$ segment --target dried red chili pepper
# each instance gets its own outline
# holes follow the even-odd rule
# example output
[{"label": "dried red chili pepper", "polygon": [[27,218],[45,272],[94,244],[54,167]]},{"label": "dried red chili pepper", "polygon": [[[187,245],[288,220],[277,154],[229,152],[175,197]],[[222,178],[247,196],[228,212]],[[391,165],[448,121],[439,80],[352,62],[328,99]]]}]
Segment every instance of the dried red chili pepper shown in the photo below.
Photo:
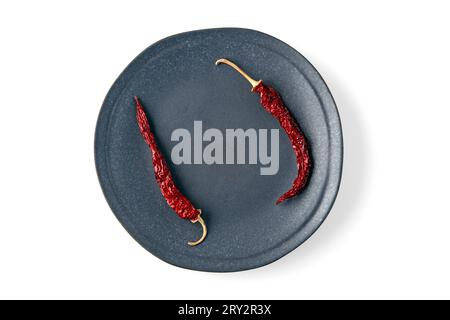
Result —
[{"label": "dried red chili pepper", "polygon": [[207,232],[206,226],[200,215],[201,213],[201,209],[196,209],[190,201],[183,195],[174,182],[172,175],[165,159],[158,147],[153,133],[150,128],[149,122],[144,110],[137,96],[134,97],[136,108],[136,118],[141,134],[151,150],[155,177],[162,193],[168,204],[181,219],[188,219],[193,223],[199,222],[202,226],[203,232],[202,237],[198,240],[194,242],[188,242],[189,245],[194,246],[200,243],[205,239]]},{"label": "dried red chili pepper", "polygon": [[278,204],[289,198],[293,197],[299,193],[305,186],[309,176],[312,162],[308,149],[308,144],[305,137],[296,121],[284,104],[278,92],[273,88],[266,85],[260,80],[258,81],[253,79],[235,64],[227,59],[220,59],[216,61],[216,65],[223,63],[228,65],[237,71],[252,84],[252,91],[258,93],[260,96],[260,102],[264,109],[273,115],[278,121],[287,134],[291,142],[297,161],[297,175],[290,189],[279,198],[275,203]]}]

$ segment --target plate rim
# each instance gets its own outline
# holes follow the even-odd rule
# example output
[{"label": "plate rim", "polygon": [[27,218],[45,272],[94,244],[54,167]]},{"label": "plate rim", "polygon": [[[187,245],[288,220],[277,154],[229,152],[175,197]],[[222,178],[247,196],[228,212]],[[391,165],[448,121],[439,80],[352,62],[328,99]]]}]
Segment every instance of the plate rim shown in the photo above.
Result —
[{"label": "plate rim", "polygon": [[[298,247],[310,238],[322,224],[329,214],[337,197],[342,177],[344,151],[342,127],[339,113],[334,99],[329,88],[316,68],[299,52],[283,41],[260,31],[250,29],[234,28],[214,28],[189,31],[180,33],[166,37],[152,44],[146,48],[126,66],[114,82],[104,99],[96,123],[94,143],[94,151],[96,170],[103,194],[115,216],[130,235],[135,240],[146,250],[158,258],[174,266],[197,271],[218,272],[237,272],[261,267],[269,264],[283,257]],[[105,141],[107,140],[110,119],[113,113],[116,99],[121,93],[127,84],[146,62],[146,55],[150,56],[149,51],[158,50],[158,46],[165,45],[171,38],[187,36],[203,32],[225,32],[252,33],[257,36],[267,38],[282,45],[284,52],[293,58],[297,57],[297,62],[301,61],[304,67],[310,68],[308,74],[301,72],[314,90],[327,119],[328,132],[330,137],[330,157],[328,167],[327,184],[317,208],[312,214],[319,219],[309,219],[301,229],[279,245],[258,255],[245,258],[233,259],[240,261],[232,263],[222,260],[218,266],[207,261],[215,261],[210,258],[190,259],[186,259],[185,262],[160,254],[156,246],[149,249],[148,244],[126,217],[117,212],[127,210],[120,202],[113,187],[108,170]],[[296,61],[281,54],[295,66]],[[317,87],[321,87],[318,93]]]}]

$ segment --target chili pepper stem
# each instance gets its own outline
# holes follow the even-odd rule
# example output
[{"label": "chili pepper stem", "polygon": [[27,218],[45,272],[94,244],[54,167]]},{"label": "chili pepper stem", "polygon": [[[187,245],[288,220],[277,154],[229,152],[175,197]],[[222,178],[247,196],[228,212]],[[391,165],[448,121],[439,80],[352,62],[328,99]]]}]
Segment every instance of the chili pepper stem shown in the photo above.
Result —
[{"label": "chili pepper stem", "polygon": [[261,80],[256,80],[252,78],[238,66],[234,63],[227,59],[223,58],[219,59],[214,63],[217,65],[221,64],[225,64],[231,67],[243,76],[252,86],[252,90],[263,81]]},{"label": "chili pepper stem", "polygon": [[203,242],[207,235],[207,229],[206,225],[204,221],[200,215],[201,213],[201,209],[197,209],[200,213],[197,217],[197,218],[190,220],[192,223],[196,223],[199,222],[202,227],[202,235],[200,239],[196,241],[189,241],[188,244],[190,246],[195,246]]}]

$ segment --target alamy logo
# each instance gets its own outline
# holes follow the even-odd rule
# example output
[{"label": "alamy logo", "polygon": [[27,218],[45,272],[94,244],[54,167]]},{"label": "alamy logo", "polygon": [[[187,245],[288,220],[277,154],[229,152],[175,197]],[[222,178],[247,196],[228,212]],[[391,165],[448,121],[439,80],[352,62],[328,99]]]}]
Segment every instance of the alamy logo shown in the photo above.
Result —
[{"label": "alamy logo", "polygon": [[[190,131],[184,128],[180,128],[173,131],[171,137],[172,141],[178,142],[173,148],[171,154],[171,159],[174,164],[206,164],[210,165],[217,164],[261,164],[260,175],[276,175],[279,169],[279,129],[270,129],[270,139],[268,129],[261,129],[257,130],[253,128],[245,129],[225,129],[225,133],[218,129],[214,128],[209,128],[203,132],[203,126],[202,121],[194,121],[193,134],[193,138]],[[268,146],[270,140],[270,151]]]}]

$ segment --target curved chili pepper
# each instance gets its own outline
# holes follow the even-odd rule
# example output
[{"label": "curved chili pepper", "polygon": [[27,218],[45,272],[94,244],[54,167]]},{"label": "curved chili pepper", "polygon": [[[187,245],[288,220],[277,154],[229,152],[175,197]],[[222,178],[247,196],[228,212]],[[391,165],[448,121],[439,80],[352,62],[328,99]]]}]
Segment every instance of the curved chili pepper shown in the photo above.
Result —
[{"label": "curved chili pepper", "polygon": [[223,63],[228,65],[237,71],[249,81],[252,86],[252,91],[258,93],[260,97],[260,103],[266,111],[267,111],[278,120],[282,128],[284,129],[290,140],[296,157],[297,165],[297,175],[290,189],[279,198],[276,202],[276,205],[296,195],[303,189],[307,182],[309,177],[312,161],[310,156],[306,139],[299,126],[289,111],[284,104],[278,92],[273,88],[266,85],[260,80],[258,81],[253,79],[235,64],[227,59],[220,59],[216,61],[216,65]]},{"label": "curved chili pepper", "polygon": [[207,231],[203,219],[200,217],[201,209],[196,209],[190,201],[183,195],[174,182],[172,175],[165,159],[158,147],[153,133],[150,128],[148,120],[144,110],[138,98],[135,95],[134,99],[136,106],[136,118],[141,134],[151,150],[155,177],[162,193],[168,204],[181,219],[188,219],[193,223],[199,222],[202,225],[203,233],[202,237],[198,241],[192,242],[188,242],[189,245],[194,246],[200,243],[205,239]]}]

